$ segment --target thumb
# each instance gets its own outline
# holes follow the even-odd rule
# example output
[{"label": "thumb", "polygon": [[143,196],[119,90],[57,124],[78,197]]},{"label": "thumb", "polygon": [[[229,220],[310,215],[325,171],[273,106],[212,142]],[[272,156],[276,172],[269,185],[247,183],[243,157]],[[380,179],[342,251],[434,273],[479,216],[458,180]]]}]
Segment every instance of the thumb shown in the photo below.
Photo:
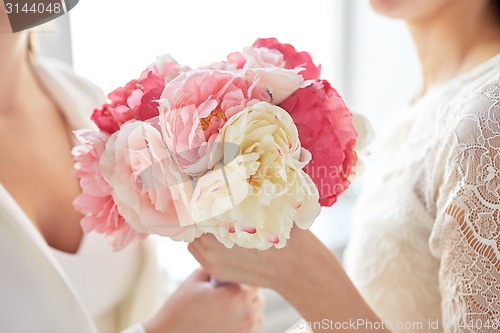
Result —
[{"label": "thumb", "polygon": [[209,282],[210,278],[210,275],[202,268],[198,268],[190,275],[188,279],[189,281],[204,282]]}]

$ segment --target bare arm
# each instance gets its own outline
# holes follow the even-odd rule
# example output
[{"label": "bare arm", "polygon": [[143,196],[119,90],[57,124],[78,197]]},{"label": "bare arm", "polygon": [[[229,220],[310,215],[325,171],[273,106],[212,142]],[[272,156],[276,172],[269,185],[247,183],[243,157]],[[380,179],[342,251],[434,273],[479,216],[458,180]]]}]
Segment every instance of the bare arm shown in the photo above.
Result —
[{"label": "bare arm", "polygon": [[[190,245],[190,250],[197,259],[209,273],[220,279],[233,282],[240,282],[274,289],[279,293],[293,306],[297,309],[307,322],[314,323],[328,323],[315,331],[328,332],[336,332],[334,323],[342,324],[360,320],[376,323],[381,321],[365,302],[348,277],[336,257],[309,231],[294,229],[287,246],[282,249],[271,249],[266,251],[250,250],[237,247],[228,250],[212,236],[207,235],[200,238]],[[345,325],[338,331],[347,332],[374,332],[374,329],[365,329],[364,325],[351,327]],[[387,329],[379,332],[388,332]]]}]

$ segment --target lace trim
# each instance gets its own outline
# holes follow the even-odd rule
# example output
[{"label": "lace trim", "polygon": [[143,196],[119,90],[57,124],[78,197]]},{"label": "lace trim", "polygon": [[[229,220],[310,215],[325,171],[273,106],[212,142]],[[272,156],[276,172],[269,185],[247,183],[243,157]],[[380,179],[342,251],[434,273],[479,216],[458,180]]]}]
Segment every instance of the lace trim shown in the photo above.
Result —
[{"label": "lace trim", "polygon": [[481,100],[474,104],[474,109],[464,116],[457,129],[457,133],[459,153],[456,160],[456,185],[451,194],[451,198],[443,216],[442,245],[442,258],[440,272],[440,286],[442,297],[443,326],[446,332],[498,332],[500,328],[500,177],[500,80],[482,90]]}]

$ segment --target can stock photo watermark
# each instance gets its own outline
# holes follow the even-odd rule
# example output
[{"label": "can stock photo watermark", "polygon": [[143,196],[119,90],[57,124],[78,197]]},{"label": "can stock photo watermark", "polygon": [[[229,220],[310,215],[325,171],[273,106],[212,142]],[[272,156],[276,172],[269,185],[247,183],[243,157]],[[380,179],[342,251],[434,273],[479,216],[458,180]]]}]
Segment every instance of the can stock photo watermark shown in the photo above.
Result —
[{"label": "can stock photo watermark", "polygon": [[74,8],[78,4],[79,0],[4,0],[4,10],[6,11],[10,24],[11,28],[14,33],[33,28],[53,20],[65,14]]}]

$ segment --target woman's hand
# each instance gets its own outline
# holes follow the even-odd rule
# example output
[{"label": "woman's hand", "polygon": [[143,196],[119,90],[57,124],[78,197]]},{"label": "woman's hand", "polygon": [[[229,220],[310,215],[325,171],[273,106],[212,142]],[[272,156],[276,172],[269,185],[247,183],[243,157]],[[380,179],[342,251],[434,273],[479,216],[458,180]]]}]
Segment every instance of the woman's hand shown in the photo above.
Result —
[{"label": "woman's hand", "polygon": [[[278,292],[309,322],[322,322],[326,319],[335,322],[348,322],[354,318],[363,318],[371,322],[379,322],[380,320],[367,305],[347,276],[339,262],[330,250],[321,243],[311,232],[294,228],[286,247],[279,249],[273,248],[263,251],[246,249],[236,246],[229,250],[211,235],[202,236],[189,245],[189,250],[211,275],[223,281],[238,282],[259,286],[272,288]],[[360,333],[366,331],[362,329],[353,331]],[[337,330],[333,329],[320,330],[332,332]]]},{"label": "woman's hand", "polygon": [[[280,291],[280,288],[293,285],[292,279],[302,280],[302,275],[311,273],[311,267],[317,268],[315,261],[322,261],[325,257],[333,260],[331,252],[309,231],[293,228],[290,239],[285,247],[281,249],[272,248],[264,251],[246,249],[236,246],[230,249],[218,242],[213,235],[205,235],[197,239],[189,245],[189,250],[206,270],[213,276],[220,280],[241,283],[270,288]],[[307,261],[308,267],[304,267]]]},{"label": "woman's hand", "polygon": [[168,300],[156,316],[144,325],[147,333],[257,333],[261,331],[263,323],[263,298],[258,288],[242,285],[232,284],[216,287],[209,282],[210,276],[206,271],[201,269],[194,272],[176,291]]}]

